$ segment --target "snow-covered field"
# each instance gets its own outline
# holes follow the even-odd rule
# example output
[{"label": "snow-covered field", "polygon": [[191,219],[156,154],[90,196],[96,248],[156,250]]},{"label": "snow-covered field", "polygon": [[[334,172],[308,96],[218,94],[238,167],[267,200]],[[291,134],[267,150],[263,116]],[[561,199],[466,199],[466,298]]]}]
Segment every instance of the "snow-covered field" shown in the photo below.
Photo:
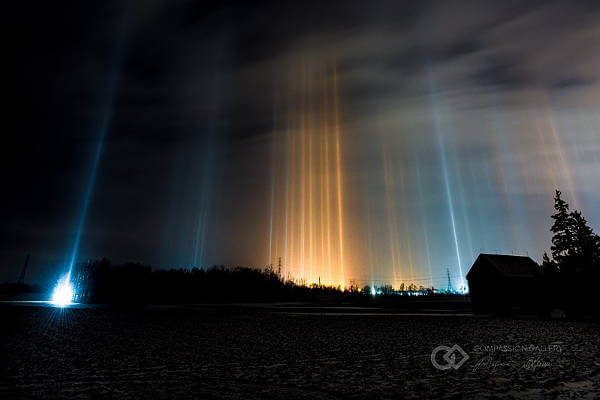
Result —
[{"label": "snow-covered field", "polygon": [[[388,398],[574,398],[598,398],[600,391],[600,330],[598,323],[582,322],[498,319],[487,317],[428,315],[409,316],[371,310],[306,308],[287,312],[285,307],[156,307],[143,310],[113,310],[100,308],[66,309],[2,305],[0,309],[2,320],[3,372],[0,381],[0,395],[33,398],[277,398],[285,399]],[[457,343],[469,357],[458,369],[438,370],[431,362],[431,350],[441,345],[452,347]],[[444,366],[443,351],[435,359]],[[455,354],[455,364],[464,356]]]}]

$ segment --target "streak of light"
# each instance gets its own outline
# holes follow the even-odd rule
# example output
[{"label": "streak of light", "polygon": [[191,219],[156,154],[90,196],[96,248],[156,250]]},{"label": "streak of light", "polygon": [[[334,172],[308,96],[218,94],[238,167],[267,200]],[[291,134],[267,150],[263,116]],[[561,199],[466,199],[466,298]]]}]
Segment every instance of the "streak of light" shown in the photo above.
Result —
[{"label": "streak of light", "polygon": [[448,164],[446,158],[446,151],[444,141],[444,135],[440,120],[436,93],[430,71],[428,69],[428,80],[431,103],[432,107],[433,121],[435,134],[437,138],[438,150],[442,167],[442,172],[444,180],[445,191],[450,219],[454,244],[460,277],[460,287],[465,289],[462,264],[458,239],[453,199],[452,192],[450,188],[450,180],[448,172]]},{"label": "streak of light", "polygon": [[427,228],[425,209],[425,202],[422,185],[422,181],[420,169],[418,165],[416,167],[417,189],[419,200],[419,208],[421,216],[423,236],[425,248],[426,261],[427,265],[427,270],[430,278],[428,282],[428,286],[433,286],[432,275],[432,268],[430,248],[428,229]]},{"label": "streak of light", "polygon": [[[299,282],[309,284],[318,283],[345,287],[347,283],[347,272],[349,265],[347,257],[345,195],[342,125],[335,70],[329,77],[322,71],[319,80],[320,84],[315,85],[315,70],[303,66],[293,78],[293,90],[285,113],[278,109],[277,117],[274,116],[272,139],[274,143],[271,148],[271,180],[267,227],[269,249],[266,255],[271,261],[282,255],[278,252],[283,251],[284,269],[291,277]],[[284,186],[284,190],[277,190],[280,180]],[[280,240],[284,243],[283,250],[276,245]],[[287,132],[283,135],[276,132],[283,129]],[[279,126],[286,122],[287,127]]]},{"label": "streak of light", "polygon": [[[324,154],[325,164],[323,172],[325,176],[325,199],[326,203],[325,207],[326,219],[326,231],[327,253],[327,262],[329,273],[329,282],[333,282],[333,260],[332,247],[331,200],[330,163],[329,132],[329,127],[325,119],[323,125],[325,130],[324,135]],[[327,102],[328,96],[328,88],[327,81],[325,78],[324,82],[325,90],[324,89],[325,97],[325,102],[324,107],[327,111],[329,103]]]},{"label": "streak of light", "polygon": [[386,203],[388,235],[390,254],[390,258],[392,266],[393,281],[393,285],[397,285],[400,280],[399,272],[400,264],[399,244],[399,238],[397,222],[397,216],[394,201],[395,197],[394,188],[394,182],[393,169],[390,157],[388,153],[388,146],[382,142],[382,155],[384,171],[384,179]]},{"label": "streak of light", "polygon": [[277,133],[277,125],[278,121],[276,107],[275,105],[274,109],[272,133],[271,152],[271,162],[270,187],[271,191],[270,195],[269,232],[268,259],[270,265],[273,261],[273,241],[275,205],[276,167]]},{"label": "streak of light", "polygon": [[344,268],[344,229],[343,206],[342,174],[341,157],[340,130],[339,107],[337,80],[337,70],[334,68],[334,87],[333,91],[334,95],[335,136],[336,171],[336,185],[337,199],[338,221],[338,234],[340,267],[340,285],[343,287],[345,283]]},{"label": "streak of light", "polygon": [[201,184],[201,191],[198,206],[198,212],[195,227],[195,236],[193,246],[194,247],[193,260],[194,265],[206,265],[205,255],[206,239],[208,228],[209,211],[211,206],[211,188],[213,185],[214,148],[215,136],[215,127],[211,123],[204,147],[204,151],[202,167]]},{"label": "streak of light", "polygon": [[124,48],[124,40],[120,39],[116,44],[115,49],[115,57],[112,68],[109,73],[108,78],[108,84],[105,91],[104,108],[101,121],[98,129],[99,133],[96,146],[92,158],[91,166],[83,199],[82,209],[80,213],[70,257],[68,264],[68,270],[64,278],[65,282],[70,282],[74,264],[77,257],[82,236],[90,204],[93,194],[98,169],[105,141],[110,124],[112,113],[112,107],[118,83],[120,65]]}]

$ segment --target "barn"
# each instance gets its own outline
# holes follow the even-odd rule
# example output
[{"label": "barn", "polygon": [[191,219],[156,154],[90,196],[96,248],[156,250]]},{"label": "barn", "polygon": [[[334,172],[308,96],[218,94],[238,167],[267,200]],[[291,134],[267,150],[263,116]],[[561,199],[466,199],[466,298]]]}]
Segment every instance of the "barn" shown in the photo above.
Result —
[{"label": "barn", "polygon": [[474,314],[525,314],[537,311],[538,287],[540,268],[538,264],[529,257],[497,254],[480,254],[467,274],[467,277],[473,310]]}]

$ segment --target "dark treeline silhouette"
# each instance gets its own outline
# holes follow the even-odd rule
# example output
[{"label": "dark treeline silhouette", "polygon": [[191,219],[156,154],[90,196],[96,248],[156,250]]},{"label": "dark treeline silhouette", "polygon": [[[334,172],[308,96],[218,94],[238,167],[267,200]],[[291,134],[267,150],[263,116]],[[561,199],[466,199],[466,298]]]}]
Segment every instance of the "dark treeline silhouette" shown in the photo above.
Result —
[{"label": "dark treeline silhouette", "polygon": [[81,264],[76,267],[74,279],[77,290],[77,301],[88,303],[121,304],[145,304],[149,303],[162,304],[208,302],[263,301],[283,301],[329,299],[333,300],[358,295],[358,291],[341,291],[336,288],[316,285],[310,286],[298,285],[291,281],[287,281],[271,269],[213,267],[208,269],[195,268],[187,269],[154,270],[147,266],[132,263],[121,265],[112,265],[107,259]]},{"label": "dark treeline silhouette", "polygon": [[600,284],[600,238],[588,225],[586,220],[579,210],[569,211],[569,205],[561,198],[561,192],[557,190],[554,199],[556,213],[551,216],[553,223],[551,229],[552,235],[551,256],[544,252],[540,286],[541,290],[542,310],[547,312],[553,309],[563,309],[569,317],[575,317],[586,315],[600,316],[597,305],[597,289]]},{"label": "dark treeline silhouette", "polygon": [[229,268],[218,266],[207,269],[198,268],[188,269],[155,269],[141,264],[131,263],[120,265],[112,265],[107,259],[78,264],[74,270],[72,278],[76,291],[76,302],[99,304],[170,304],[216,302],[245,302],[298,301],[365,304],[369,303],[386,304],[396,303],[403,297],[403,303],[417,303],[419,299],[436,297],[436,299],[458,297],[447,294],[437,294],[431,289],[409,286],[414,290],[394,291],[389,285],[372,288],[368,286],[359,288],[353,285],[344,289],[330,286],[313,284],[309,285],[299,284],[285,279],[271,267],[263,269],[241,267]]}]

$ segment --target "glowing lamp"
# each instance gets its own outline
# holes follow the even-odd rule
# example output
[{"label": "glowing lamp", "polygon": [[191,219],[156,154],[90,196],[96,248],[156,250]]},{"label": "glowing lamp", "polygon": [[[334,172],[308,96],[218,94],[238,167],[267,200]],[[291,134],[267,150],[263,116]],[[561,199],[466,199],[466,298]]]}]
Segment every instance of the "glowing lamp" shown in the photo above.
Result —
[{"label": "glowing lamp", "polygon": [[58,307],[63,307],[67,306],[71,304],[74,298],[74,292],[73,287],[70,281],[67,276],[65,276],[59,280],[52,294],[51,303]]}]

